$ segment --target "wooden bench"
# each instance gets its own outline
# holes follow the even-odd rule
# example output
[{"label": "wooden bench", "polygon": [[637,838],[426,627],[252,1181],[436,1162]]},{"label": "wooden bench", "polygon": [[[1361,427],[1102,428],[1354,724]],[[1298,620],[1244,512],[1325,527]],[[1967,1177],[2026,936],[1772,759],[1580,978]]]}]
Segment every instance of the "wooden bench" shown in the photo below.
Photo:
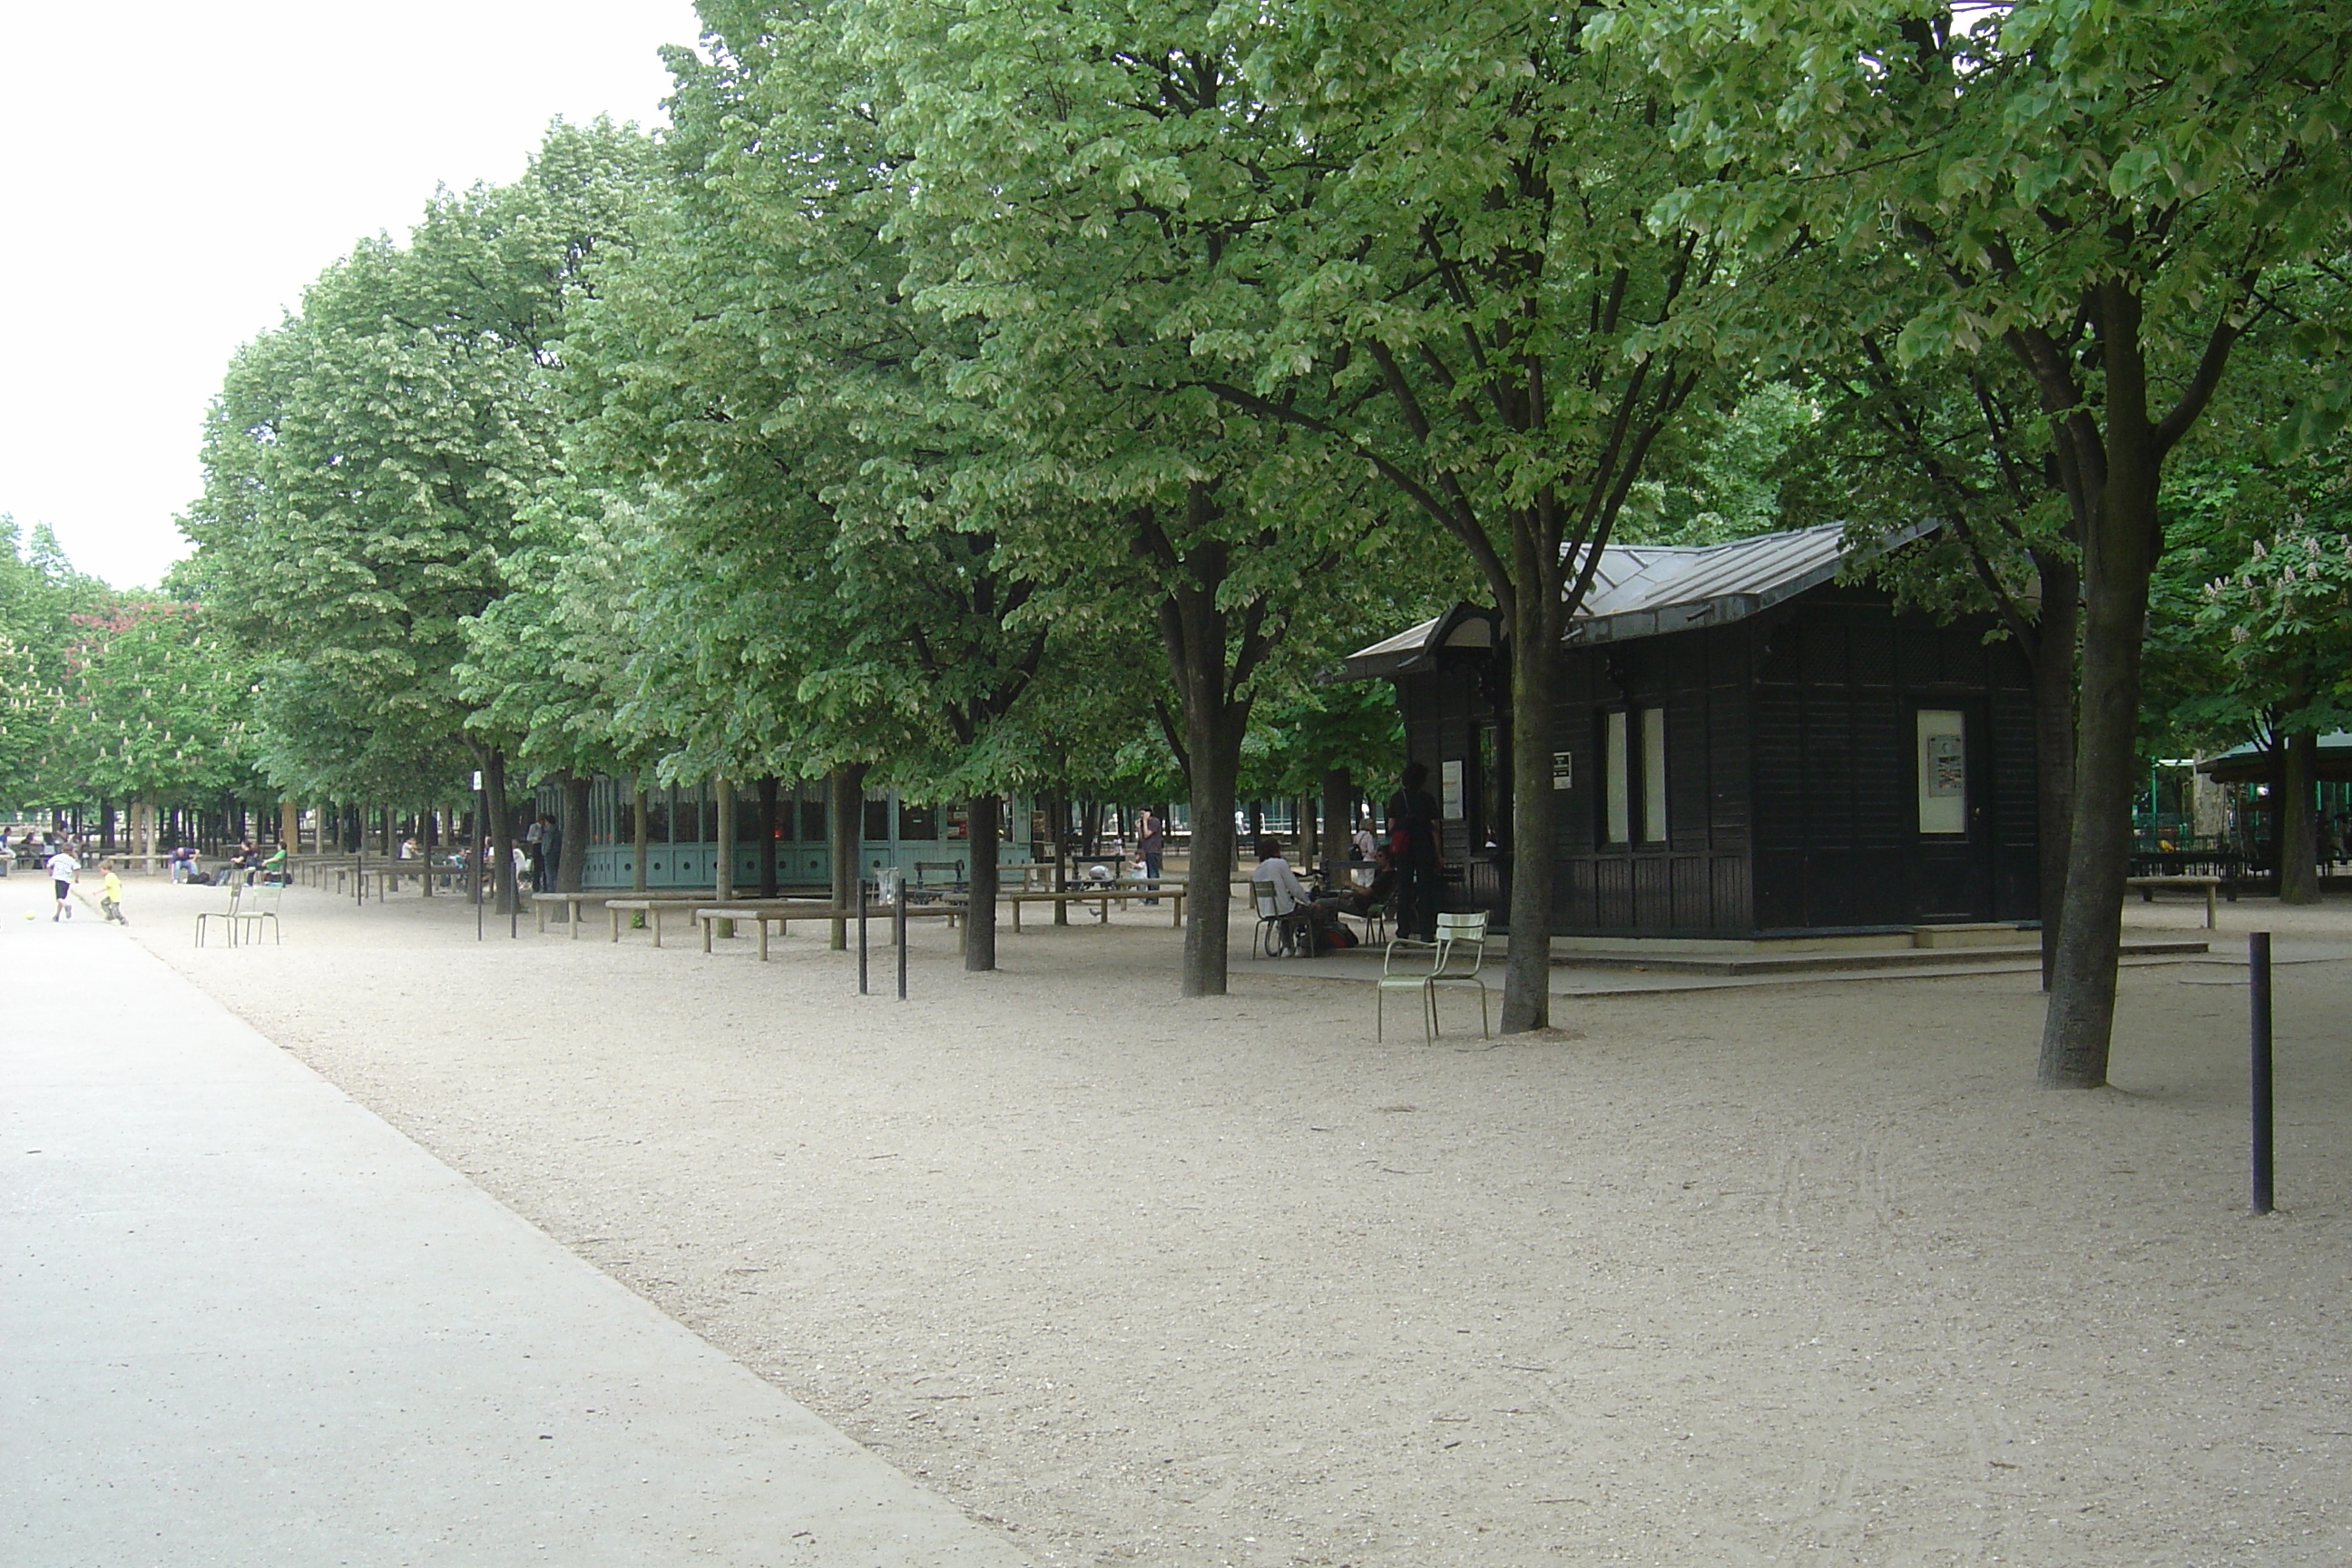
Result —
[{"label": "wooden bench", "polygon": [[1024,903],[1037,902],[1051,904],[1097,904],[1098,921],[1107,924],[1109,906],[1114,900],[1123,904],[1140,900],[1167,900],[1172,904],[1172,925],[1182,927],[1183,886],[1130,882],[1058,891],[1012,890],[1002,895],[1012,906],[1013,932],[1021,931],[1021,908]]},{"label": "wooden bench", "polygon": [[[704,952],[712,952],[715,929],[721,921],[741,921],[757,924],[760,960],[766,963],[770,953],[770,925],[780,934],[788,934],[789,922],[855,921],[859,913],[855,907],[838,908],[824,902],[782,900],[728,905],[702,904],[694,909],[689,918],[702,925]],[[953,923],[966,913],[963,906],[945,904],[908,906],[907,918],[944,918]],[[890,927],[890,907],[868,903],[866,918]]]},{"label": "wooden bench", "polygon": [[615,897],[627,896],[608,891],[558,893],[530,893],[538,931],[544,934],[550,910],[559,904],[564,908],[571,940],[576,940],[584,909],[592,905],[604,905]]},{"label": "wooden bench", "polygon": [[683,897],[636,897],[616,898],[607,895],[598,895],[604,898],[610,919],[612,942],[618,942],[621,931],[621,917],[624,912],[643,913],[652,935],[654,947],[661,947],[662,913],[666,910],[681,909],[689,912],[710,902],[709,895]]},{"label": "wooden bench", "polygon": [[[2144,902],[2152,902],[2155,891],[2160,889],[2176,889],[2203,891],[2206,908],[2205,929],[2216,930],[2217,907],[2216,895],[2223,887],[2224,878],[2208,875],[2154,875],[2128,877],[2126,885],[2140,891]],[[2231,899],[2235,901],[2233,889]]]}]

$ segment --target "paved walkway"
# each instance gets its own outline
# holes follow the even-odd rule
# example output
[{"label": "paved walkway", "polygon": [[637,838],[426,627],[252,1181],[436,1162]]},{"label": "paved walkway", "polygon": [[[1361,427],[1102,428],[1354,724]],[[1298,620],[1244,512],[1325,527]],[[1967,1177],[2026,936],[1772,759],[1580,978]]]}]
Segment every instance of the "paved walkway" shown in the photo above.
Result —
[{"label": "paved walkway", "polygon": [[1014,1568],[1021,1554],[531,1226],[276,1047],[82,907],[72,923],[51,924],[45,881],[13,876],[0,887],[0,1559],[15,1568],[516,1564]]}]

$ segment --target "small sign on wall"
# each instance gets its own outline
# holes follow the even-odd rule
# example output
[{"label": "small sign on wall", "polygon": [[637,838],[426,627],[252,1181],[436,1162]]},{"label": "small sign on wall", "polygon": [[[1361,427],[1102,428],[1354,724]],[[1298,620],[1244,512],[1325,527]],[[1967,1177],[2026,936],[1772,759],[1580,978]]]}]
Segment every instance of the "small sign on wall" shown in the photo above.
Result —
[{"label": "small sign on wall", "polygon": [[1553,752],[1551,772],[1552,788],[1556,791],[1564,791],[1572,788],[1572,752]]},{"label": "small sign on wall", "polygon": [[1444,816],[1449,820],[1461,820],[1465,815],[1465,763],[1458,759],[1441,762],[1442,808]]}]

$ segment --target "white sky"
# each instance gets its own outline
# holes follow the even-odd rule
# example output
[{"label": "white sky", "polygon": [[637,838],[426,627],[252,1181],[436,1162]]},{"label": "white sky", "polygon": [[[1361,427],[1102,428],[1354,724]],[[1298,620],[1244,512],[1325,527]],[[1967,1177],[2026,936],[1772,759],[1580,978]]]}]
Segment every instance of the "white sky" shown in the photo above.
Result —
[{"label": "white sky", "polygon": [[366,234],[406,231],[436,187],[514,178],[552,116],[657,121],[668,81],[656,49],[693,41],[698,27],[689,0],[411,0],[400,6],[339,0],[245,4],[5,0],[0,10],[0,290],[10,310],[0,361],[0,506],[26,531],[47,521],[76,564],[121,586],[151,584],[188,548],[172,521],[197,491],[201,418],[235,347],[279,321],[310,279]]}]

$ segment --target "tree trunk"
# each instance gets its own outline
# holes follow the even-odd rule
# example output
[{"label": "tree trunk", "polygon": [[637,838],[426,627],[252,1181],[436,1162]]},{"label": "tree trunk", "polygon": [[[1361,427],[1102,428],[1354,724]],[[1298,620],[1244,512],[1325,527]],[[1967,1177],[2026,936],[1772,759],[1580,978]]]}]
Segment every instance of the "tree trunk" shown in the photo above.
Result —
[{"label": "tree trunk", "polygon": [[[1067,869],[1070,848],[1069,821],[1070,799],[1066,789],[1055,795],[1052,837],[1054,868],[1051,882],[1052,891],[1066,891],[1068,888]],[[1067,903],[1057,902],[1053,905],[1053,923],[1062,927],[1070,924]]]},{"label": "tree trunk", "polygon": [[714,868],[716,896],[720,902],[730,902],[735,896],[733,866],[735,840],[734,795],[731,779],[722,773],[714,780],[715,822],[713,829],[716,848]]},{"label": "tree trunk", "polygon": [[1559,595],[1549,574],[1534,574],[1530,594],[1540,601],[1512,618],[1516,626],[1528,626],[1529,635],[1513,634],[1507,652],[1511,662],[1511,883],[1508,899],[1509,921],[1500,1029],[1507,1034],[1549,1027],[1553,868],[1556,841],[1550,766],[1555,724],[1553,692],[1558,658]]},{"label": "tree trunk", "polygon": [[[870,764],[859,763],[835,767],[827,775],[832,907],[845,910],[855,906],[861,869],[863,783]],[[847,948],[847,920],[836,919],[831,924],[830,948],[839,952]]]},{"label": "tree trunk", "polygon": [[1181,991],[1187,997],[1222,995],[1227,993],[1230,880],[1234,862],[1234,819],[1241,747],[1253,699],[1229,689],[1226,613],[1216,605],[1216,593],[1225,575],[1223,545],[1195,551],[1193,560],[1205,561],[1199,585],[1178,590],[1161,605],[1160,616],[1184,725],[1192,826]]},{"label": "tree trunk", "polygon": [[488,827],[493,849],[492,883],[496,890],[495,912],[507,915],[516,910],[516,890],[513,866],[514,835],[512,816],[506,795],[505,759],[502,748],[491,745],[477,752],[483,772]]},{"label": "tree trunk", "polygon": [[632,891],[641,893],[647,890],[647,857],[649,848],[648,793],[633,777],[633,861]]},{"label": "tree trunk", "polygon": [[1325,771],[1321,785],[1324,847],[1327,859],[1336,866],[1343,866],[1351,855],[1354,828],[1352,807],[1354,791],[1350,773],[1343,767]]},{"label": "tree trunk", "polygon": [[758,782],[760,849],[758,857],[761,899],[771,900],[779,897],[779,881],[776,848],[780,789],[780,780],[772,774],[761,777]]},{"label": "tree trunk", "polygon": [[2032,673],[2036,751],[2038,914],[2041,923],[2042,986],[2046,993],[2053,984],[2064,903],[2074,792],[2076,646],[2080,616],[2080,579],[2071,563],[2051,558],[2041,561],[2042,606]]},{"label": "tree trunk", "polygon": [[[2039,1065],[2042,1087],[2096,1088],[2107,1082],[2122,915],[2131,845],[2131,804],[2137,784],[2137,745],[2140,695],[2140,657],[2157,531],[2157,456],[2143,426],[2137,435],[2118,429],[2111,442],[2107,483],[2085,540],[2082,698],[2076,752],[2075,798],[2066,886]],[[2131,390],[2110,386],[2110,418],[2122,425],[2139,405]]]},{"label": "tree trunk", "polygon": [[1230,887],[1235,855],[1234,819],[1240,749],[1237,736],[1231,745],[1222,743],[1213,714],[1203,714],[1204,722],[1194,724],[1187,703],[1192,765],[1190,800],[1192,828],[1186,882],[1187,900],[1181,992],[1186,996],[1223,995],[1227,990]]},{"label": "tree trunk", "polygon": [[964,968],[969,972],[992,971],[996,966],[996,908],[999,877],[998,837],[1001,797],[992,794],[971,796],[967,805],[970,855]]},{"label": "tree trunk", "polygon": [[561,803],[559,806],[559,839],[555,890],[573,894],[583,889],[592,781],[587,774],[568,772],[561,775]]},{"label": "tree trunk", "polygon": [[2312,904],[2320,901],[2315,812],[2317,733],[2308,730],[2285,736],[2282,782],[2273,808],[2274,838],[2277,847],[2277,890],[2282,903]]}]

